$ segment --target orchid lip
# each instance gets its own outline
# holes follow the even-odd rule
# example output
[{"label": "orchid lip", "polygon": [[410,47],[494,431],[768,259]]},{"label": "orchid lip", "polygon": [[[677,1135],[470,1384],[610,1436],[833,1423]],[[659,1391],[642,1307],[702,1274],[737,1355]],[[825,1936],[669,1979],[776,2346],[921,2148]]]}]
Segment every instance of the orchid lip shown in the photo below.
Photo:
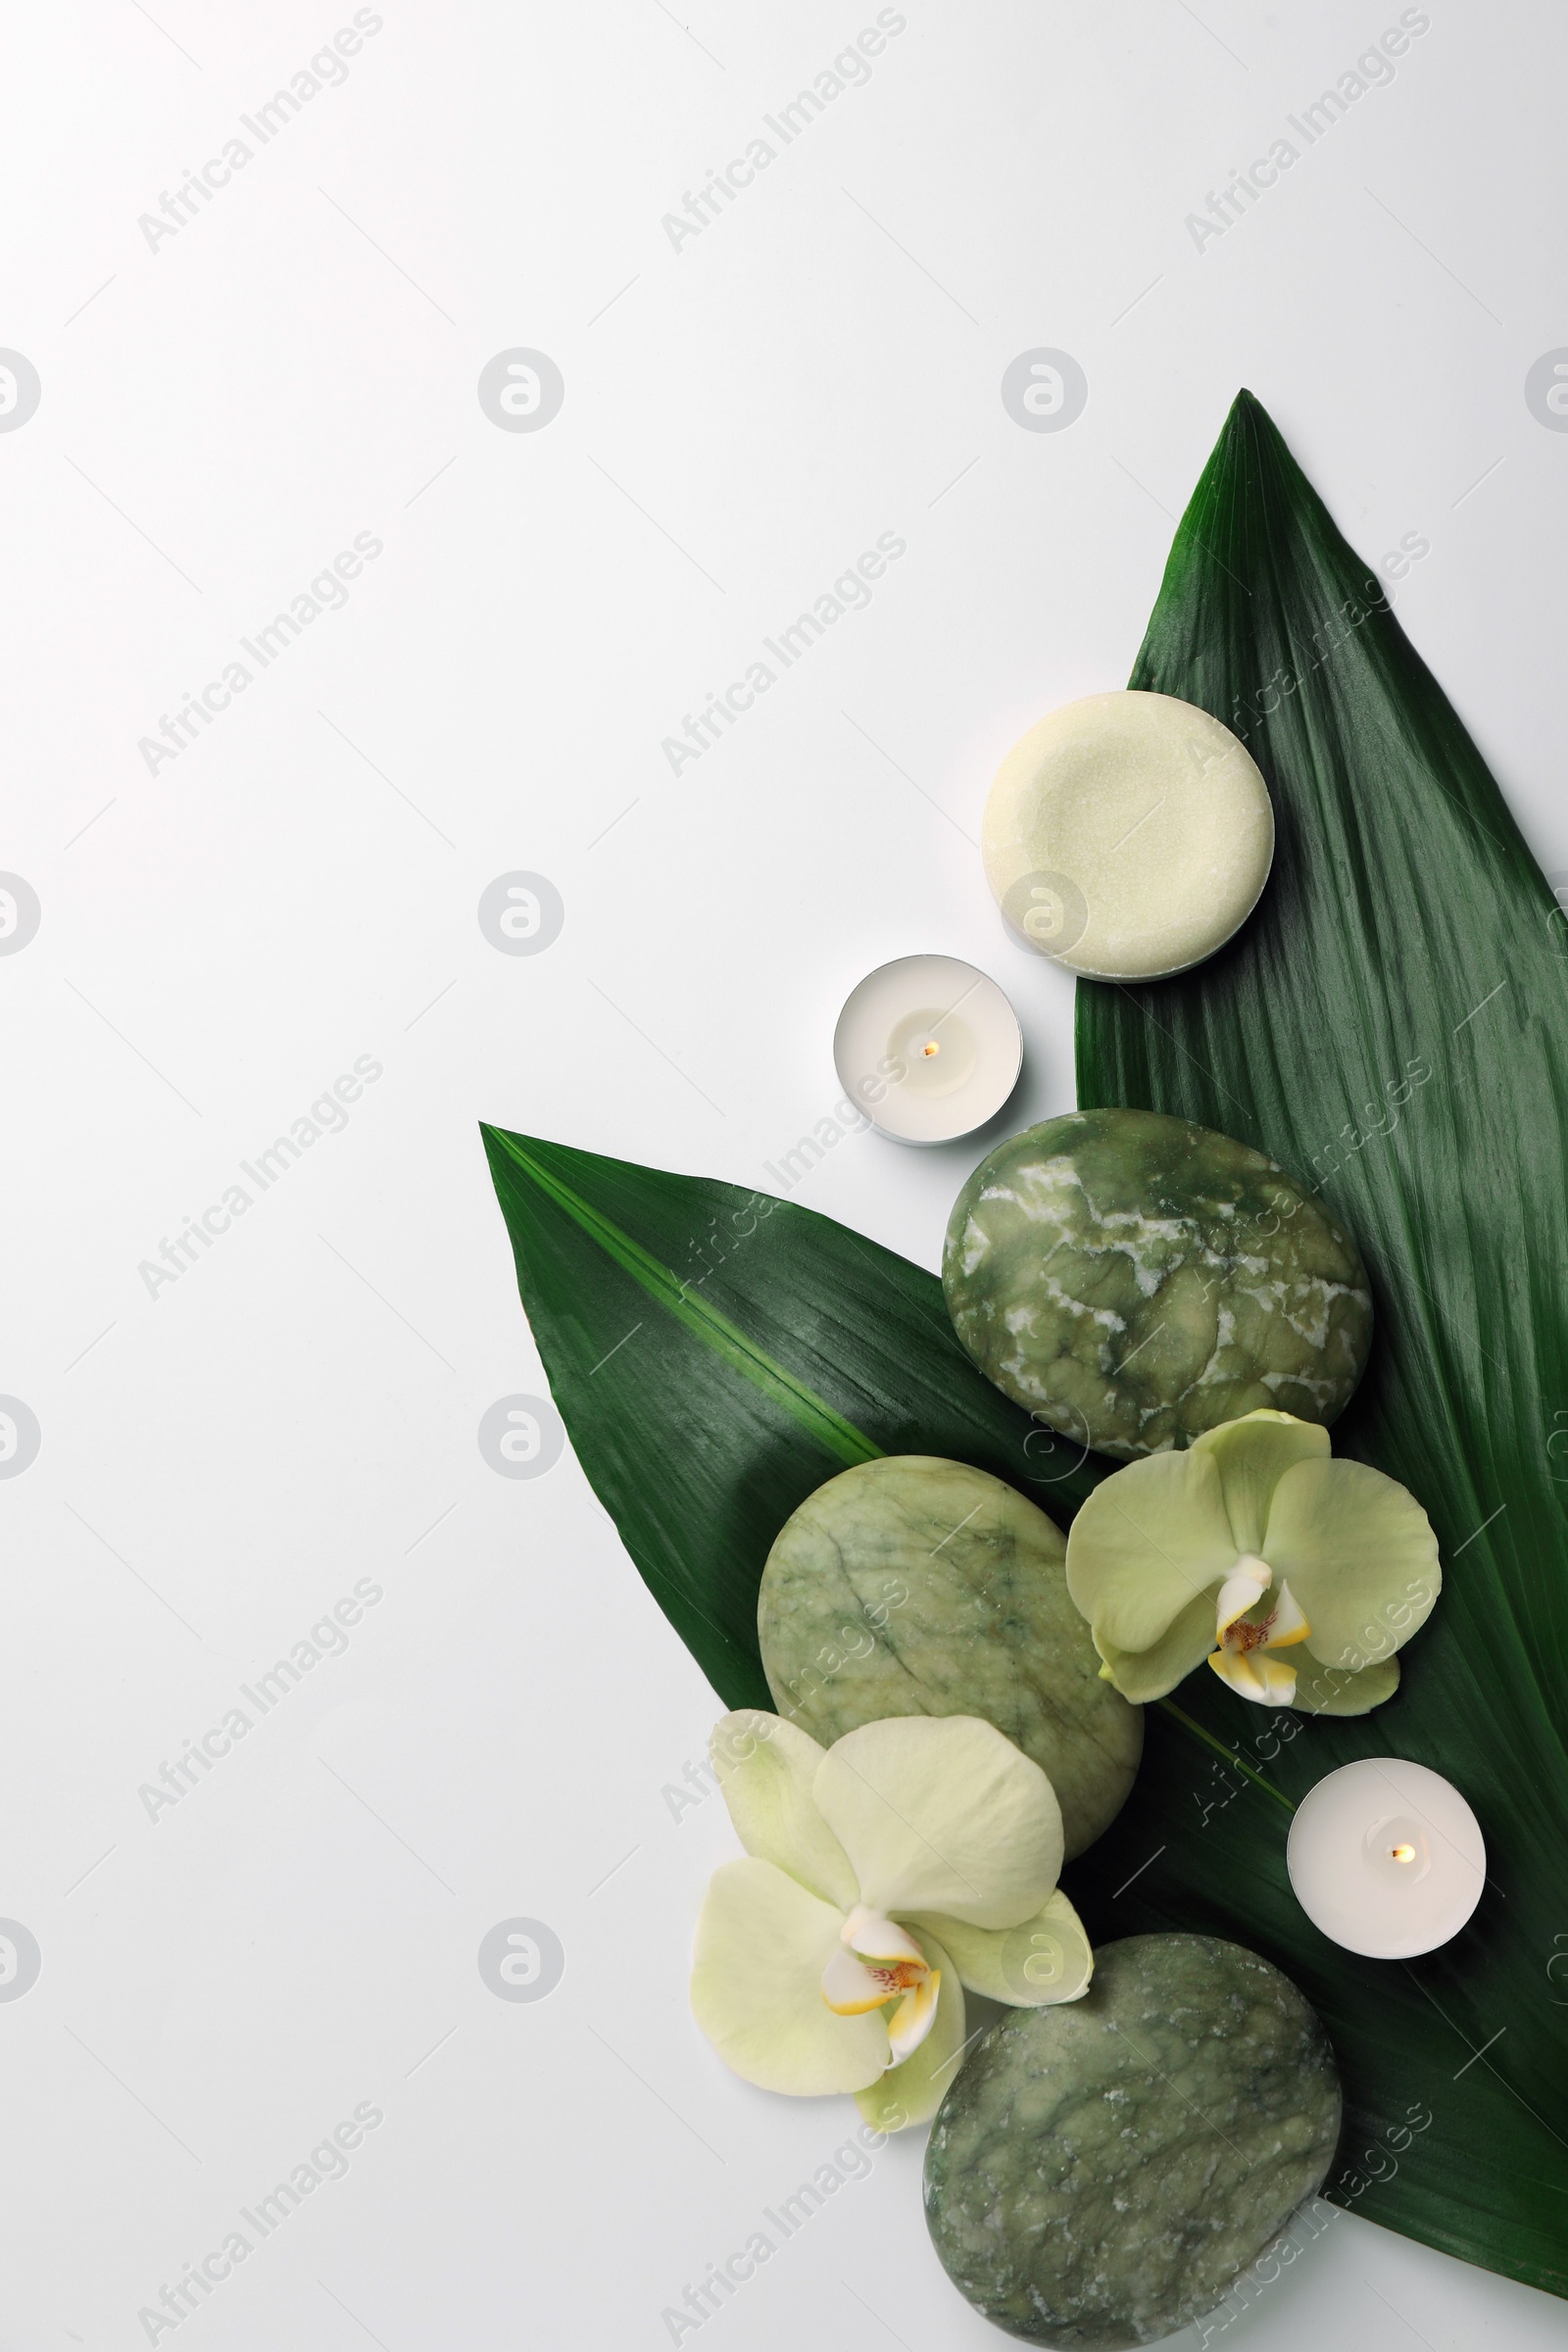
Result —
[{"label": "orchid lip", "polygon": [[897,2066],[912,2054],[925,2039],[936,2022],[942,1971],[933,1969],[928,1971],[923,1981],[907,1991],[889,2023],[890,2063]]},{"label": "orchid lip", "polygon": [[[898,2003],[888,2023],[891,2065],[900,2063],[921,2044],[935,2021],[941,1972],[928,1966],[918,1944],[895,1924],[860,1903],[846,1919],[841,1932],[840,1948],[833,1953],[822,1973],[821,1991],[824,2002],[838,2016],[856,2016]],[[870,1957],[856,1949],[856,1939],[868,1941],[880,1948]],[[899,1947],[895,1953],[885,1953],[890,1943]]]},{"label": "orchid lip", "polygon": [[1219,1590],[1216,1605],[1216,1639],[1223,1642],[1246,1611],[1254,1606],[1273,1582],[1273,1570],[1266,1561],[1254,1554],[1241,1556]]},{"label": "orchid lip", "polygon": [[1296,1668],[1271,1653],[1304,1642],[1312,1629],[1285,1581],[1281,1581],[1273,1608],[1262,1619],[1246,1616],[1246,1608],[1255,1607],[1273,1581],[1273,1570],[1252,1554],[1241,1560],[1221,1591],[1217,1607],[1217,1648],[1208,1656],[1211,1667],[1239,1695],[1264,1705],[1291,1705],[1295,1699],[1298,1676]]},{"label": "orchid lip", "polygon": [[858,1902],[847,1916],[840,1934],[842,1942],[868,1964],[909,1962],[924,1966],[924,1956],[920,1946],[904,1928],[863,1902]]}]

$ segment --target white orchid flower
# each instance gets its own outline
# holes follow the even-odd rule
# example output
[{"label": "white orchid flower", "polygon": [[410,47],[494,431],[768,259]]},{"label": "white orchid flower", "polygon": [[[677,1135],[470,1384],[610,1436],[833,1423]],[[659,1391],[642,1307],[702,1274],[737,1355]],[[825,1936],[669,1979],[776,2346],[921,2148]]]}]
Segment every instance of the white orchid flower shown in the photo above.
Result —
[{"label": "white orchid flower", "polygon": [[942,2100],[964,2051],[964,1986],[1016,2006],[1071,2001],[1087,1991],[1094,1962],[1085,1931],[1056,1884],[1063,1854],[1060,1810],[1047,1775],[989,1723],[970,1717],[902,1717],[863,1724],[825,1749],[796,1726],[758,1709],[724,1717],[710,1745],[728,1809],[748,1858],[723,1865],[712,1879],[698,1925],[690,1998],[697,2022],[731,2069],[760,2087],[798,2095],[855,2092],[865,2118],[888,2132],[928,2119]]}]

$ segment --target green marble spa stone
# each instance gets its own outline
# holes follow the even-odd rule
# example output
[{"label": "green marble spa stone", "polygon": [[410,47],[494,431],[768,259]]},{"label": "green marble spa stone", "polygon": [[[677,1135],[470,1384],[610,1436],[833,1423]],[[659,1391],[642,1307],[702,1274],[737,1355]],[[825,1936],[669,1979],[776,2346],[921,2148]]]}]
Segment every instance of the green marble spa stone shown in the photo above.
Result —
[{"label": "green marble spa stone", "polygon": [[949,2090],[934,2124],[925,2165],[926,2218],[937,2252],[954,2284],[987,2320],[1029,2343],[1110,2352],[1159,2341],[1212,2309],[1324,2179],[1340,2132],[1341,2097],[1335,2061],[1320,2022],[1289,1979],[1254,1953],[1208,1936],[1159,1934],[1102,1946],[1089,1993],[1076,2004],[1011,2011],[984,2036]]},{"label": "green marble spa stone", "polygon": [[1355,1245],[1313,1197],[1267,1156],[1228,1137],[1153,1111],[1108,1108],[1058,1116],[1004,1143],[982,1162],[959,1195],[948,1226],[942,1277],[958,1339],[989,1379],[1049,1426],[1079,1444],[1122,1459],[1185,1446],[1207,1429],[1264,1407],[1326,1425],[1342,1411],[1362,1372],[1370,1342],[1372,1305],[1365,1270]]},{"label": "green marble spa stone", "polygon": [[1130,1790],[1142,1749],[1143,1714],[1102,1680],[1090,1631],[1066,1592],[1064,1538],[1045,1512],[998,1479],[961,1463],[926,1456],[897,1456],[856,1465],[812,1493],[786,1523],[769,1553],[759,1594],[759,1632],[764,1669],[777,1710],[825,1745],[866,1722],[896,1715],[974,1715],[989,1721],[1043,1767],[1059,1800],[1068,1856],[1081,1851],[1108,1825]]}]

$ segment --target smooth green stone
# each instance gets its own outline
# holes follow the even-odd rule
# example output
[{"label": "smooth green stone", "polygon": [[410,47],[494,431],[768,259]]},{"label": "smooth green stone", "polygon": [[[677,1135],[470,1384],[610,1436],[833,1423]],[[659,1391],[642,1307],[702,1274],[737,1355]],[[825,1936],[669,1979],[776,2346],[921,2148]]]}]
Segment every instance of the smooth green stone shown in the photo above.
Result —
[{"label": "smooth green stone", "polygon": [[932,1457],[902,1455],[859,1464],[824,1484],[795,1511],[772,1546],[760,1584],[759,1625],[762,1662],[777,1709],[825,1745],[865,1722],[898,1715],[972,1715],[988,1720],[1042,1766],[1058,1796],[1068,1856],[1079,1852],[1105,1829],[1131,1789],[1142,1748],[1143,1714],[1099,1678],[1100,1658],[1065,1587],[1065,1539],[1044,1512],[1001,1481],[968,1465]]},{"label": "smooth green stone", "polygon": [[1344,1409],[1367,1359],[1373,1312],[1365,1269],[1353,1242],[1295,1181],[1266,1156],[1234,1140],[1156,1112],[1113,1108],[1063,1115],[1003,1143],[977,1169],[956,1201],[945,1244],[943,1283],[956,1334],[979,1367],[1006,1395],[1076,1443],[1124,1459],[1184,1446],[1207,1429],[1264,1407],[1327,1425]]},{"label": "smooth green stone", "polygon": [[1212,1937],[1172,1935],[1135,1937],[1101,1948],[1090,1993],[1075,2004],[1011,2012],[986,2034],[950,2088],[934,2124],[925,2165],[926,2216],[938,2256],[959,2292],[993,2324],[1031,2343],[1112,2352],[1160,2340],[1213,2308],[1325,2177],[1340,2132],[1341,2099],[1336,2064],[1320,2022],[1292,1983],[1261,1957]]}]

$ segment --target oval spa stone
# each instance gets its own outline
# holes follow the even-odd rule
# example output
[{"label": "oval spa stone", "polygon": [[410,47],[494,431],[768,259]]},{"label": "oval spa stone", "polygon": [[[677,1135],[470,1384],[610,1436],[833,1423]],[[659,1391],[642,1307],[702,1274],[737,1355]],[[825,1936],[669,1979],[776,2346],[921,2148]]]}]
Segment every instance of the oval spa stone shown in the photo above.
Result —
[{"label": "oval spa stone", "polygon": [[1143,1714],[1099,1678],[1100,1658],[1065,1585],[1065,1540],[1048,1515],[1002,1481],[968,1465],[934,1457],[898,1455],[856,1465],[818,1488],[792,1515],[772,1546],[759,1592],[759,1629],[763,1666],[777,1710],[825,1745],[868,1721],[899,1715],[977,1715],[993,1724],[1045,1770],[1062,1810],[1066,1854],[1078,1854],[1109,1824],[1130,1791],[1143,1745]]},{"label": "oval spa stone", "polygon": [[937,2254],[959,2292],[991,2323],[1030,2343],[1113,2352],[1161,2340],[1212,2309],[1324,2179],[1340,2133],[1341,2098],[1336,2063],[1322,2026],[1295,1985],[1268,1962],[1239,1946],[1203,1936],[1139,1936],[1101,1948],[1090,1993],[1074,2004],[1012,2011],[987,2033],[950,2088],[934,2124],[925,2164],[926,2216]]},{"label": "oval spa stone", "polygon": [[1108,1108],[1061,1115],[1001,1144],[973,1173],[951,1213],[942,1275],[955,1330],[981,1370],[1008,1396],[1073,1442],[1123,1459],[1188,1445],[1205,1430],[1262,1407],[1327,1425],[1343,1410],[1361,1373],[1370,1344],[1372,1303],[1357,1247],[1312,1196],[1261,1152],[1189,1122],[1146,1110]]}]

